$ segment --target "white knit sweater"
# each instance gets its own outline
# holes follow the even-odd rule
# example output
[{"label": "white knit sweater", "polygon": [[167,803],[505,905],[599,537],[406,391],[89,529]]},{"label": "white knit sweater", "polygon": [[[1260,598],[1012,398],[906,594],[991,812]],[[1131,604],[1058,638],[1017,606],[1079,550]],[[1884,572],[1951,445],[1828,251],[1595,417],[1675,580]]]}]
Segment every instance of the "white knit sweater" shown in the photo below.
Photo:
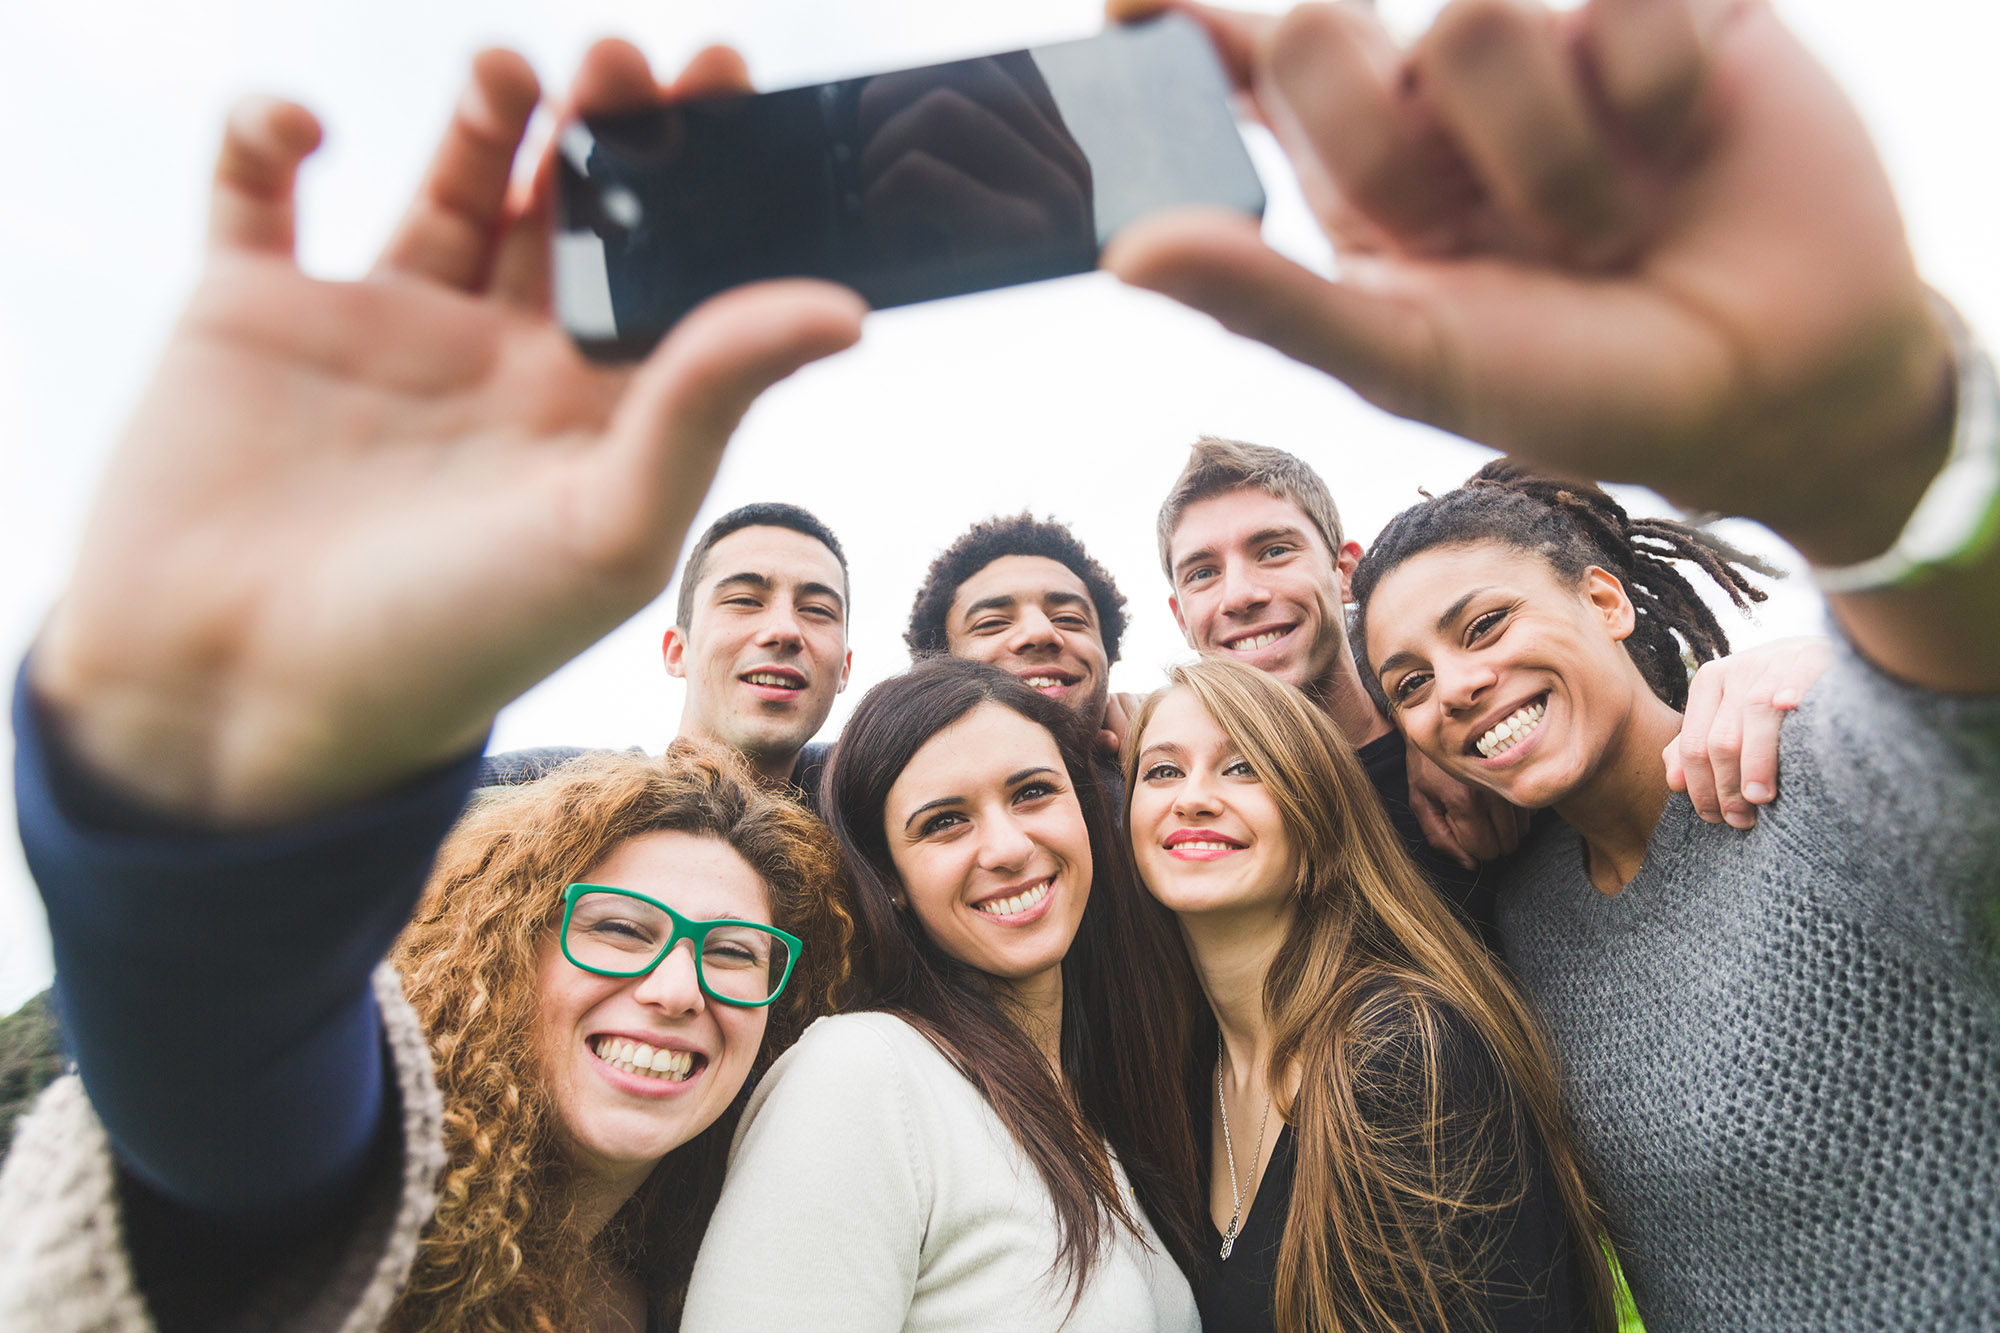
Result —
[{"label": "white knit sweater", "polygon": [[[76,1075],[51,1084],[19,1126],[0,1178],[0,1331],[34,1330],[38,1333],[153,1333],[154,1324],[137,1286],[124,1243],[115,1164],[108,1139]],[[373,976],[375,991],[394,1063],[403,1122],[403,1165],[399,1180],[385,1184],[340,1255],[308,1272],[274,1273],[260,1290],[240,1326],[279,1333],[368,1333],[381,1328],[409,1274],[420,1232],[435,1208],[435,1183],[444,1164],[441,1097],[434,1081],[426,1038],[394,971],[385,964]]]}]

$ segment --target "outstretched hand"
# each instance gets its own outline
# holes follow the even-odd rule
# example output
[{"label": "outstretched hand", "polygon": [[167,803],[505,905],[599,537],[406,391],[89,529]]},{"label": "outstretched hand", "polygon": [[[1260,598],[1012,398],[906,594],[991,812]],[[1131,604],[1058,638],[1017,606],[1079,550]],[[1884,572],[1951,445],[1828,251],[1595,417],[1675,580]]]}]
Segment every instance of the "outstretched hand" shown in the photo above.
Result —
[{"label": "outstretched hand", "polygon": [[[1306,4],[1279,20],[1178,3],[1205,24],[1232,75],[1284,146],[1343,263],[1339,281],[1327,282],[1263,246],[1254,223],[1210,213],[1174,214],[1132,226],[1106,249],[1105,267],[1212,314],[1227,326],[1338,376],[1380,406],[1576,475],[1649,483],[1684,505],[1762,518],[1820,564],[1870,557],[1887,546],[1943,457],[1950,398],[1949,340],[1926,304],[1886,178],[1852,106],[1762,0],[1598,0],[1561,14],[1528,0],[1454,0],[1424,37],[1402,49],[1362,7]],[[1115,18],[1157,9],[1161,0],[1113,0]]]},{"label": "outstretched hand", "polygon": [[[763,388],[858,338],[863,303],[844,289],[802,280],[738,289],[701,306],[637,369],[608,369],[583,361],[549,317],[547,161],[527,199],[510,200],[509,175],[539,88],[519,56],[484,52],[407,217],[367,280],[337,284],[305,278],[293,262],[295,174],[320,137],[312,115],[291,103],[247,102],[230,117],[216,173],[209,262],[103,483],[73,577],[34,651],[30,681],[76,761],[160,811],[227,826],[302,816],[381,791],[476,744],[499,707],[647,603],[664,585],[733,428]],[[672,88],[661,88],[633,47],[604,42],[587,56],[573,95],[577,110],[614,111],[658,97],[747,88],[741,61],[727,51],[704,52]]]}]

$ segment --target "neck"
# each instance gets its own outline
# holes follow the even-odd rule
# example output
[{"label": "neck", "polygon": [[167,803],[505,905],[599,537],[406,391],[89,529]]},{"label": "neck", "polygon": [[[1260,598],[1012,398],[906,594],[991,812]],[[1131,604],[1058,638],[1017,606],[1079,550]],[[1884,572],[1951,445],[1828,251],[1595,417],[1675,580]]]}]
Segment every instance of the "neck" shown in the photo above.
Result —
[{"label": "neck", "polygon": [[753,753],[734,746],[726,739],[716,734],[689,710],[685,710],[675,737],[703,741],[734,749],[764,786],[775,788],[789,783],[800,750],[765,753]]},{"label": "neck", "polygon": [[1227,1064],[1232,1083],[1240,1093],[1262,1079],[1271,1048],[1272,1031],[1264,1000],[1265,980],[1290,927],[1292,914],[1289,903],[1279,909],[1181,916],[1180,920],[1198,980],[1216,1018],[1228,1056]]},{"label": "neck", "polygon": [[1554,806],[1557,812],[1584,839],[1591,881],[1603,894],[1616,894],[1637,875],[1669,797],[1663,750],[1680,732],[1682,716],[1641,685],[1633,712],[1618,730],[1618,739],[1572,795]]},{"label": "neck", "polygon": [[1062,1081],[1061,1038],[1063,1010],[1063,985],[1060,965],[1025,978],[996,981],[996,988],[1011,1015],[1056,1072],[1059,1085]]},{"label": "neck", "polygon": [[575,1168],[570,1224],[586,1245],[596,1237],[650,1175],[653,1164],[632,1168],[615,1169],[609,1168],[597,1169],[578,1163]]},{"label": "neck", "polygon": [[1334,722],[1350,745],[1357,749],[1389,733],[1392,728],[1377,710],[1366,690],[1351,654],[1343,651],[1334,670],[1307,692]]}]

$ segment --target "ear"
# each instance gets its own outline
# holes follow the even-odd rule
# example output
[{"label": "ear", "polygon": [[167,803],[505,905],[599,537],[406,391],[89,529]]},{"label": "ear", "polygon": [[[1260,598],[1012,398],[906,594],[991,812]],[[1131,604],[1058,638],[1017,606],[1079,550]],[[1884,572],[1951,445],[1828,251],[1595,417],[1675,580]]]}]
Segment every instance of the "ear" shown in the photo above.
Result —
[{"label": "ear", "polygon": [[836,693],[843,692],[847,686],[851,675],[852,657],[852,650],[848,649],[844,654]]},{"label": "ear", "polygon": [[1351,585],[1353,573],[1363,555],[1363,548],[1359,542],[1349,541],[1341,545],[1335,555],[1335,566],[1341,603],[1345,606],[1353,606],[1354,600]]},{"label": "ear", "polygon": [[1585,571],[1583,586],[1584,598],[1591,611],[1603,621],[1614,641],[1622,641],[1632,633],[1636,624],[1636,612],[1620,580],[1614,575],[1600,567],[1592,566]]},{"label": "ear", "polygon": [[671,626],[666,630],[662,643],[663,660],[668,676],[685,679],[685,655],[687,648],[687,633],[678,626]]},{"label": "ear", "polygon": [[1175,622],[1185,641],[1192,647],[1193,642],[1188,630],[1182,611],[1175,596],[1170,594],[1168,599],[1168,605]]}]

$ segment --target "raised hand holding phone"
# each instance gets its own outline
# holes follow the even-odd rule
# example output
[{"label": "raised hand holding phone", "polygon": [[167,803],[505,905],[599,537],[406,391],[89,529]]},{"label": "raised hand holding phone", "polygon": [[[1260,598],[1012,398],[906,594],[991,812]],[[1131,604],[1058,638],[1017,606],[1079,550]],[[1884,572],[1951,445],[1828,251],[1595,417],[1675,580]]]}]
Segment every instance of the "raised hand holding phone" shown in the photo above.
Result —
[{"label": "raised hand holding phone", "polygon": [[[1954,398],[1951,339],[1920,281],[1884,171],[1851,104],[1764,0],[1596,0],[1563,14],[1527,0],[1455,0],[1423,37],[1402,48],[1362,9],[1305,4],[1280,20],[1189,5],[1286,149],[1325,228],[1342,250],[1342,275],[1330,283],[1280,257],[1236,218],[1191,213],[1140,223],[1107,249],[1105,266],[1335,375],[1381,406],[1574,475],[1648,484],[1685,506],[1761,519],[1818,565],[1845,565],[1888,549],[1945,458]],[[1991,557],[1913,588],[1834,598],[1834,609],[1866,656],[1905,679],[1957,692],[2000,689],[2000,567]],[[1154,11],[1158,4],[1130,0],[1114,16]]]},{"label": "raised hand holding phone", "polygon": [[[743,289],[707,305],[640,367],[607,370],[584,362],[549,316],[547,170],[530,199],[509,202],[509,174],[539,88],[519,56],[484,52],[406,219],[367,280],[339,284],[305,278],[293,262],[294,175],[320,135],[311,114],[288,103],[248,102],[231,117],[217,170],[209,263],[103,482],[73,576],[32,655],[31,684],[73,757],[96,776],[162,812],[223,826],[268,823],[318,812],[383,790],[476,744],[499,707],[646,603],[664,585],[731,431],[755,395],[802,364],[850,345],[858,335],[862,303],[839,287],[803,281]],[[731,52],[705,52],[673,88],[659,86],[633,47],[603,42],[588,55],[575,85],[578,106],[606,108],[743,87],[742,63]]]}]

